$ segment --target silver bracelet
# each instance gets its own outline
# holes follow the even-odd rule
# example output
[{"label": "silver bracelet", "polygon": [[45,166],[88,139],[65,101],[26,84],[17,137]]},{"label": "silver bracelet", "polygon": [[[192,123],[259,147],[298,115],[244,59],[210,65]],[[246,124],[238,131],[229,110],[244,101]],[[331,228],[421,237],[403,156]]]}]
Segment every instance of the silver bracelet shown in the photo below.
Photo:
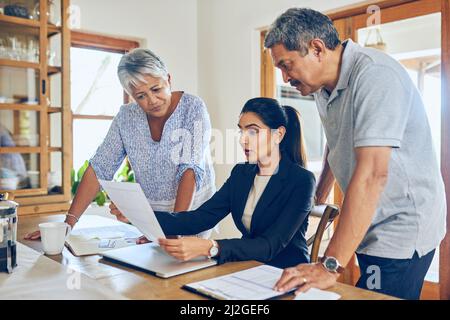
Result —
[{"label": "silver bracelet", "polygon": [[79,221],[78,217],[72,214],[68,213],[67,212],[66,216],[70,216],[76,219],[76,223],[77,222]]}]

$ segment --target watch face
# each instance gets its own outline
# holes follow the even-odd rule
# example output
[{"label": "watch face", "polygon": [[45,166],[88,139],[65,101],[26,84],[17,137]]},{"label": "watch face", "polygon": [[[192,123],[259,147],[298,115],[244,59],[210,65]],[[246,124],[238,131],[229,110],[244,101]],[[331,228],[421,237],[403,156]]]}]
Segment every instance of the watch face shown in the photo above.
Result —
[{"label": "watch face", "polygon": [[337,261],[335,259],[329,258],[325,260],[325,265],[328,270],[337,270],[338,266]]},{"label": "watch face", "polygon": [[211,246],[210,252],[210,256],[212,257],[216,256],[218,252],[218,248],[214,246],[212,248]]}]

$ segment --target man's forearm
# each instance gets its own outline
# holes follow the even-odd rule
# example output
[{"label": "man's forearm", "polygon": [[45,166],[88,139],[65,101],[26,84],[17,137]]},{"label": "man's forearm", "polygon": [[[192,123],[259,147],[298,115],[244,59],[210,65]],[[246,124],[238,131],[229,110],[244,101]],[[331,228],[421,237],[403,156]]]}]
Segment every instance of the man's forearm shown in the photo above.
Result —
[{"label": "man's forearm", "polygon": [[190,209],[194,195],[195,191],[195,186],[196,184],[194,171],[191,169],[189,169],[184,172],[179,184],[177,192],[177,195],[174,208],[174,212],[186,211]]},{"label": "man's forearm", "polygon": [[376,176],[368,177],[355,172],[347,190],[341,212],[338,225],[327,249],[324,255],[335,257],[343,266],[347,265],[366,233],[374,216],[379,198],[384,188],[386,177],[380,176]]},{"label": "man's forearm", "polygon": [[335,180],[335,178],[332,172],[327,159],[329,151],[328,147],[326,147],[324,154],[323,164],[321,173],[317,184],[316,193],[316,203],[318,204],[325,203],[333,187]]}]

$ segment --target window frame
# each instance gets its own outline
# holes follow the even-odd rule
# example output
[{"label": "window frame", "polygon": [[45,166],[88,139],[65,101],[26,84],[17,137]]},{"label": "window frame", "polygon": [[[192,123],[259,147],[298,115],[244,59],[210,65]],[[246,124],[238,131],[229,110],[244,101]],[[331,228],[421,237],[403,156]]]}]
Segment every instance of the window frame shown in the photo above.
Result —
[{"label": "window frame", "polygon": [[[126,54],[133,49],[140,47],[140,43],[137,41],[123,38],[119,38],[103,35],[85,32],[75,31],[71,31],[71,47],[95,50]],[[72,117],[72,125],[74,120],[82,119],[97,120],[112,120],[114,116],[75,114],[73,112]],[[129,95],[124,91],[124,96],[123,103],[129,103]]]}]

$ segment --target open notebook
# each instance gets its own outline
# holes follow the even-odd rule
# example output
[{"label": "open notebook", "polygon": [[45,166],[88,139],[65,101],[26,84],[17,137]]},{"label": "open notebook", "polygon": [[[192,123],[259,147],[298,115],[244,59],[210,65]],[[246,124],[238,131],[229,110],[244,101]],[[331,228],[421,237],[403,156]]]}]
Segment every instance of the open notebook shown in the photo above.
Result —
[{"label": "open notebook", "polygon": [[[295,289],[285,293],[272,290],[274,286],[282,274],[283,270],[278,268],[267,265],[263,265],[223,276],[184,285],[183,288],[189,291],[220,300],[263,300],[276,298],[293,293]],[[306,292],[298,295],[294,300],[336,300],[341,297],[333,292],[325,291],[313,288]]]},{"label": "open notebook", "polygon": [[184,285],[183,288],[189,291],[193,292],[213,298],[221,300],[262,300],[274,298],[286,294],[272,289],[275,284],[282,274],[283,270],[278,268],[266,265],[260,266],[218,277]]},{"label": "open notebook", "polygon": [[143,234],[135,227],[116,220],[93,215],[83,215],[69,236],[66,241],[66,245],[74,255],[81,256],[99,254],[109,250],[131,246],[136,244],[136,239]]}]

